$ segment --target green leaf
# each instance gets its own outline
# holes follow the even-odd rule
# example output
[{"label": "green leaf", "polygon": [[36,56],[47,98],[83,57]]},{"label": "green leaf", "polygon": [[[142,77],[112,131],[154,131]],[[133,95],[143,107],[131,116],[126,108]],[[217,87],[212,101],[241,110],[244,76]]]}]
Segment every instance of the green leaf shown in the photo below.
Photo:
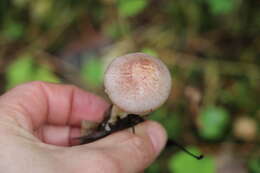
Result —
[{"label": "green leaf", "polygon": [[7,88],[11,88],[19,84],[30,81],[34,79],[34,71],[35,71],[33,58],[31,56],[27,55],[26,55],[14,61],[7,69],[6,74],[7,84]]},{"label": "green leaf", "polygon": [[103,81],[102,82],[103,76],[103,64],[100,59],[96,58],[90,58],[83,66],[81,72],[81,74],[84,80],[90,85],[94,87],[96,87],[101,86]]},{"label": "green leaf", "polygon": [[7,69],[6,73],[7,85],[7,89],[11,88],[19,84],[31,81],[38,80],[49,82],[55,82],[55,83],[59,82],[59,80],[57,76],[46,66],[42,65],[38,65],[30,55],[26,55],[20,58],[19,58],[12,63]]},{"label": "green leaf", "polygon": [[235,5],[235,1],[233,0],[207,0],[210,7],[211,8],[211,12],[215,15],[226,14],[230,12],[234,9]]},{"label": "green leaf", "polygon": [[225,132],[230,120],[230,117],[227,111],[224,109],[220,107],[213,106],[209,106],[207,107],[202,109],[202,110],[199,116],[199,120],[201,127],[199,130],[200,135],[206,139],[213,140],[215,140],[220,138],[224,135],[224,131]]},{"label": "green leaf", "polygon": [[145,53],[149,55],[154,56],[156,57],[157,55],[156,51],[152,49],[148,48],[144,48],[144,50],[143,48],[141,52]]},{"label": "green leaf", "polygon": [[154,162],[152,165],[151,164],[147,170],[145,170],[145,173],[159,173],[161,168],[160,169],[160,164],[158,162]]},{"label": "green leaf", "polygon": [[4,26],[3,34],[9,39],[12,40],[16,40],[20,38],[21,38],[24,33],[24,25],[20,23],[10,20],[9,22],[8,20]]},{"label": "green leaf", "polygon": [[[169,161],[169,168],[172,173],[215,173],[216,171],[215,164],[213,158],[209,156],[206,157],[201,160],[198,160],[183,152],[179,152],[171,157]],[[189,148],[187,149],[193,153],[199,153],[197,149],[193,148]]]},{"label": "green leaf", "polygon": [[151,114],[151,119],[157,121],[161,123],[166,130],[169,138],[174,138],[178,137],[181,131],[181,120],[179,114],[175,112],[170,112],[165,108],[167,107],[161,107]]},{"label": "green leaf", "polygon": [[112,23],[105,27],[105,34],[113,39],[117,39],[121,37],[122,36],[122,32],[121,32],[119,24],[116,22],[112,22]]},{"label": "green leaf", "polygon": [[58,77],[46,66],[40,66],[37,70],[37,71],[34,77],[34,80],[39,80],[48,82],[59,83],[60,81]]},{"label": "green leaf", "polygon": [[260,157],[258,158],[252,158],[249,162],[249,168],[252,172],[257,173],[259,173],[260,171]]},{"label": "green leaf", "polygon": [[129,17],[134,16],[141,12],[148,4],[148,1],[146,0],[119,0],[118,3],[119,12],[121,16],[125,17]]},{"label": "green leaf", "polygon": [[168,112],[166,107],[164,106],[160,108],[155,111],[151,114],[151,119],[156,121],[160,121],[160,122],[166,119]]}]

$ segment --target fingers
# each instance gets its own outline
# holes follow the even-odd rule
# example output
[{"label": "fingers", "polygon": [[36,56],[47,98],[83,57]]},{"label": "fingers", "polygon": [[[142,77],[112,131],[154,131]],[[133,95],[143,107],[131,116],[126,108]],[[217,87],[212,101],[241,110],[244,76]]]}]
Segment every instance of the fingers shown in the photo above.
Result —
[{"label": "fingers", "polygon": [[[103,157],[107,158],[110,165],[112,165],[110,169],[114,168],[112,172],[117,173],[116,171],[123,173],[134,173],[143,171],[150,163],[154,161],[165,145],[166,141],[166,134],[164,129],[157,123],[149,121],[136,126],[136,133],[134,134],[130,131],[124,131],[116,133],[98,141],[93,143],[77,147],[74,148],[79,153],[87,155],[86,152],[92,148],[97,148],[97,151],[103,151]],[[111,170],[107,170],[106,172],[111,172]]]},{"label": "fingers", "polygon": [[166,141],[166,134],[164,130],[158,123],[152,122],[146,122],[136,127],[136,135],[132,134],[132,132],[128,132],[127,134],[116,134],[109,139],[107,139],[113,149],[109,151],[114,158],[119,161],[120,167],[124,168],[125,172],[133,173],[142,171],[151,164],[158,155],[164,146]]},{"label": "fingers", "polygon": [[76,87],[69,85],[61,85],[42,82],[33,82],[18,86],[0,97],[0,107],[3,112],[4,110],[6,115],[14,116],[17,122],[23,127],[31,130],[36,129],[40,127],[44,124],[47,124],[63,126],[79,126],[81,121],[82,120],[86,120],[97,121],[101,119],[105,110],[107,109],[108,105],[103,99],[90,93],[88,93]]},{"label": "fingers", "polygon": [[50,144],[61,146],[69,146],[77,144],[78,141],[76,140],[72,140],[80,136],[80,128],[76,127],[66,126],[62,126],[44,125],[46,126],[42,126],[39,130],[35,131],[35,135],[44,142]]}]

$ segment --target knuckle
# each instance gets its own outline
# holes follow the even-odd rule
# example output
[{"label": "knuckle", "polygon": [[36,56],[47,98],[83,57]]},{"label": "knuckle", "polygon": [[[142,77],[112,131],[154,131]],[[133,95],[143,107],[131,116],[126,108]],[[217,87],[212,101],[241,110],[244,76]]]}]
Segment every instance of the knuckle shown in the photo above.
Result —
[{"label": "knuckle", "polygon": [[19,85],[16,87],[20,92],[24,99],[27,98],[33,99],[34,97],[34,99],[40,95],[42,96],[43,94],[45,97],[46,92],[45,94],[45,85],[47,85],[47,83],[40,81],[35,81],[31,82]]},{"label": "knuckle", "polygon": [[46,85],[46,83],[41,81],[31,81],[33,82],[29,82],[22,84],[21,84],[15,87],[14,89],[19,89],[28,90],[32,91],[41,89],[42,87],[42,86]]}]

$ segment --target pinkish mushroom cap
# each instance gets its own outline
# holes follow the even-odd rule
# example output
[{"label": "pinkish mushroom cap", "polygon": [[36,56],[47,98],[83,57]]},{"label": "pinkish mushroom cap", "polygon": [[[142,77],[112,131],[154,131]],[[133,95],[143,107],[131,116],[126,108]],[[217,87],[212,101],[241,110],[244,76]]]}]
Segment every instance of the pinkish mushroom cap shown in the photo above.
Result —
[{"label": "pinkish mushroom cap", "polygon": [[105,90],[112,102],[118,107],[124,111],[128,113],[138,114],[141,115],[146,114],[154,110],[160,106],[165,102],[169,95],[171,88],[171,77],[168,69],[164,63],[158,59],[149,55],[142,53],[131,53],[114,59],[107,69],[104,80]]}]

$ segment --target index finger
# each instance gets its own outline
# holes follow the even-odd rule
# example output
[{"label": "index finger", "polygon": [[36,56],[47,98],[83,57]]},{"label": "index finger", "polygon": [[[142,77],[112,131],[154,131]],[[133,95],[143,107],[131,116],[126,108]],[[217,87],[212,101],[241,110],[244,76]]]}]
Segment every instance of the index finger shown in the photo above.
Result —
[{"label": "index finger", "polygon": [[0,98],[0,107],[8,111],[8,107],[17,113],[12,114],[22,125],[33,130],[38,128],[44,124],[59,125],[80,126],[80,122],[83,120],[96,121],[100,121],[103,117],[104,112],[108,108],[108,104],[101,98],[93,94],[83,91],[83,90],[71,85],[65,85],[55,84],[43,82],[33,82],[21,85],[11,90],[2,96]]}]

